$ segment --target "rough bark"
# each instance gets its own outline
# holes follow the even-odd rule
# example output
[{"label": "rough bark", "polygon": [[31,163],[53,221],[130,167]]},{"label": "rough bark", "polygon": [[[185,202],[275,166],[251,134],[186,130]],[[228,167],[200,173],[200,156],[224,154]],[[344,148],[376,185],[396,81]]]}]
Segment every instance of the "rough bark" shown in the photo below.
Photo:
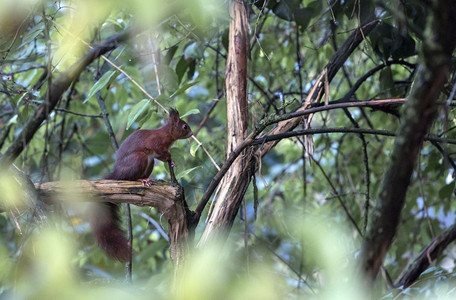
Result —
[{"label": "rough bark", "polygon": [[148,206],[156,208],[168,222],[169,228],[170,253],[174,264],[178,267],[182,266],[183,258],[188,251],[188,247],[187,242],[188,234],[184,195],[181,186],[171,185],[164,182],[155,182],[149,187],[143,187],[140,182],[130,181],[104,180],[80,180],[69,182],[47,182],[35,185],[41,199],[52,202],[70,199],[74,199],[78,201],[97,201],[119,203],[127,203],[139,206]]},{"label": "rough bark", "polygon": [[[220,185],[222,190],[219,195],[216,201],[214,212],[211,216],[201,241],[204,242],[215,229],[224,227],[227,234],[235,218],[248,186],[250,183],[251,177],[257,166],[254,157],[260,157],[264,155],[276,145],[278,141],[271,142],[265,145],[260,149],[255,152],[248,152],[243,149],[254,140],[257,134],[253,133],[243,140],[238,140],[240,143],[238,149],[231,147],[234,152],[228,152],[228,164],[224,164],[220,170],[211,182],[200,202],[196,211],[196,217],[199,218],[201,213],[210,197],[216,189],[218,182],[222,176],[223,180]],[[379,21],[375,19],[371,19],[352,33],[343,45],[338,50],[328,63],[316,82],[314,86],[313,91],[310,95],[297,111],[302,111],[309,107],[310,103],[318,102],[321,98],[323,94],[325,78],[325,74],[329,84],[337,72],[343,65],[349,56],[358,46],[369,33],[378,25]],[[296,127],[303,120],[302,116],[280,122],[269,134],[278,134],[290,131]],[[238,155],[241,159],[234,168],[230,166],[233,155]],[[231,70],[229,64],[227,64],[227,76],[229,76]],[[228,88],[228,84],[236,84],[236,81],[232,82],[227,79],[226,83]],[[236,54],[235,49],[229,52],[229,56]],[[227,93],[227,102],[231,101]],[[243,119],[237,118],[236,123]],[[233,165],[238,161],[233,159]],[[230,45],[234,44],[230,39]],[[234,31],[230,27],[230,32]],[[231,118],[229,114],[227,118]]]},{"label": "rough bark", "polygon": [[[226,69],[226,92],[227,106],[228,132],[227,157],[245,139],[248,127],[247,79],[247,63],[249,44],[249,26],[246,8],[242,0],[232,0],[229,7],[231,19],[229,31],[229,45]],[[221,228],[229,229],[233,222],[250,181],[250,169],[251,155],[244,151],[234,162],[221,182],[219,194],[214,209],[200,241],[202,243],[209,239],[213,232]]]},{"label": "rough bark", "polygon": [[447,30],[455,27],[456,13],[456,8],[450,0],[435,1],[427,29],[427,36],[423,45],[422,62],[419,68],[409,97],[404,108],[404,113],[392,153],[390,162],[383,179],[381,190],[376,207],[372,215],[368,233],[362,247],[361,258],[362,267],[369,280],[373,282],[377,275],[397,229],[406,194],[417,157],[425,136],[435,118],[437,110],[437,101],[441,90],[447,80],[451,58],[456,42],[456,34],[454,30]]}]

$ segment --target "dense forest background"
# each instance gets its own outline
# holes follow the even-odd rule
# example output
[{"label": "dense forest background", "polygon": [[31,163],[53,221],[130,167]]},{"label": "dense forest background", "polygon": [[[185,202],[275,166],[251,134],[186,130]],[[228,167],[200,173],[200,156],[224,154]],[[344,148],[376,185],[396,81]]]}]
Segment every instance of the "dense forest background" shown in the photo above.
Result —
[{"label": "dense forest background", "polygon": [[[0,298],[134,298],[179,298],[192,299],[233,298],[272,299],[309,297],[363,299],[369,296],[388,299],[455,295],[456,231],[454,161],[456,151],[455,84],[456,6],[449,0],[363,1],[359,0],[205,1],[106,0],[90,1],[9,0],[0,2],[0,190]],[[130,205],[134,256],[129,268],[132,283],[124,283],[125,265],[108,258],[95,244],[87,220],[91,200],[75,196],[72,181],[103,179],[112,169],[118,145],[136,129],[161,127],[170,108],[176,108],[193,129],[195,139],[177,141],[171,149],[176,174],[191,210],[204,209],[185,257],[184,267],[170,262],[168,223],[157,209]],[[42,202],[32,183],[63,181],[69,188],[60,202]],[[170,182],[167,166],[159,161],[150,177]]]}]

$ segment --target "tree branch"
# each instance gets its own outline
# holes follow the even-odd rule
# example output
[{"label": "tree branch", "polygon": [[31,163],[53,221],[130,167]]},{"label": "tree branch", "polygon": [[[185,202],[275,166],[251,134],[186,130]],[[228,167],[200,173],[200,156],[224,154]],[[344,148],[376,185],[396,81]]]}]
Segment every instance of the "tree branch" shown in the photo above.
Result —
[{"label": "tree branch", "polygon": [[[294,112],[297,113],[307,109],[309,105],[319,102],[323,94],[326,79],[328,84],[330,83],[338,71],[343,65],[351,54],[363,40],[377,26],[380,21],[377,19],[371,19],[355,30],[338,50],[328,63],[315,82],[306,100],[301,107],[300,107]],[[289,131],[295,128],[302,120],[302,118],[295,118],[290,120],[285,120],[277,124],[277,127],[272,130],[272,135]],[[272,143],[260,150],[259,150],[258,156],[262,157],[277,144],[276,143]]]},{"label": "tree branch", "polygon": [[[94,202],[99,201],[117,203],[128,203],[140,206],[153,206],[160,210],[166,210],[175,200],[179,193],[176,187],[168,185],[163,182],[154,182],[150,188],[146,188],[138,181],[102,180],[79,180],[66,183],[64,182],[53,182],[35,183],[35,186],[42,200],[52,204],[55,200],[60,201],[62,196],[68,195],[75,192],[75,198],[85,201]],[[90,198],[90,194],[100,198]]]},{"label": "tree branch", "polygon": [[415,282],[422,272],[426,270],[435,259],[438,258],[445,248],[451,243],[456,240],[456,225],[454,225],[449,228],[433,239],[429,245],[424,248],[420,254],[399,277],[395,285],[397,287],[401,287],[401,286],[405,289]]},{"label": "tree branch", "polygon": [[366,101],[350,101],[331,103],[327,105],[318,106],[305,109],[286,114],[275,116],[271,119],[266,119],[261,126],[266,126],[271,125],[280,121],[283,121],[303,116],[306,116],[314,113],[336,109],[342,108],[343,109],[357,107],[357,108],[364,107],[380,107],[384,106],[401,104],[405,103],[406,99],[404,98],[399,98],[395,99],[370,100]]},{"label": "tree branch", "polygon": [[[394,132],[385,130],[368,129],[362,128],[316,128],[312,129],[298,130],[273,135],[269,135],[255,139],[249,142],[247,146],[260,145],[270,142],[292,137],[308,135],[320,134],[331,133],[345,133],[366,134],[388,136],[394,137],[397,135]],[[456,144],[456,139],[451,139],[443,138],[431,135],[426,135],[424,138],[425,141],[429,141],[435,143],[452,144]]]},{"label": "tree branch", "polygon": [[98,202],[127,203],[139,206],[150,206],[155,208],[167,219],[169,226],[168,237],[169,235],[171,257],[175,265],[179,266],[184,254],[187,253],[187,246],[188,231],[183,190],[180,186],[170,185],[165,182],[161,181],[154,182],[150,187],[143,187],[141,183],[136,181],[96,180],[79,180],[70,182],[54,182],[36,183],[35,186],[41,199],[51,203],[65,199],[76,199],[80,201]]},{"label": "tree branch", "polygon": [[[251,146],[255,141],[255,137],[268,126],[278,122],[294,118],[298,118],[304,116],[314,113],[335,109],[353,107],[369,107],[382,106],[394,104],[403,103],[406,99],[389,99],[387,100],[357,101],[342,103],[337,103],[319,107],[315,107],[283,115],[276,118],[268,119],[258,125],[256,130],[250,134],[230,153],[228,157],[215,176],[214,176],[202,197],[195,211],[195,221],[191,223],[197,224],[201,215],[211,196],[220,182],[235,160],[242,152],[245,148]],[[261,140],[261,143],[264,143],[264,140],[258,139],[257,141]]]},{"label": "tree branch", "polygon": [[0,161],[0,167],[4,168],[16,159],[31,140],[36,132],[44,121],[54,109],[63,94],[68,88],[73,81],[77,79],[82,71],[92,62],[101,55],[116,48],[118,44],[126,40],[130,34],[131,31],[127,30],[119,34],[114,35],[104,41],[91,49],[77,62],[73,65],[65,72],[61,73],[58,77],[52,80],[52,84],[45,93],[50,96],[43,102],[26,124],[19,135],[6,151]]}]

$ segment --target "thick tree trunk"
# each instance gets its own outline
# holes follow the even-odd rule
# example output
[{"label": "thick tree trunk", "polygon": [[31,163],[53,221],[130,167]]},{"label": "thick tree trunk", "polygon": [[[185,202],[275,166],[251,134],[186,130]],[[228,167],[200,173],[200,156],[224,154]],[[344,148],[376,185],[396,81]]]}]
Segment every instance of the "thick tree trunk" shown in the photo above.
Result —
[{"label": "thick tree trunk", "polygon": [[[249,25],[245,4],[240,0],[231,0],[230,5],[230,13],[231,19],[229,31],[229,46],[226,70],[226,87],[228,130],[227,156],[245,139],[248,127],[247,79],[247,62],[249,46]],[[251,155],[245,151],[234,162],[222,181],[214,209],[202,237],[200,242],[203,243],[215,232],[219,232],[218,229],[223,228],[229,230],[236,215],[250,181]]]},{"label": "thick tree trunk", "polygon": [[372,215],[368,233],[362,248],[361,259],[363,270],[372,283],[377,275],[397,229],[406,194],[417,157],[425,136],[436,116],[439,95],[447,79],[452,55],[456,42],[456,32],[450,29],[456,27],[456,7],[451,0],[434,1],[434,5],[426,31],[427,35],[423,45],[422,63],[418,70],[411,93],[405,106],[403,117],[394,146],[389,165],[383,179],[382,187],[376,207]]},{"label": "thick tree trunk", "polygon": [[[235,145],[239,145],[245,137],[247,114],[247,104],[240,98],[245,96],[245,88],[247,80],[240,66],[246,65],[247,57],[247,50],[243,50],[245,46],[242,38],[242,32],[246,31],[248,27],[244,8],[241,2],[232,1],[230,6],[232,19],[230,26],[230,45],[227,66],[227,77],[226,81],[227,89],[228,118],[229,122],[228,135],[230,139],[227,154],[230,155]],[[255,157],[261,157],[274,147],[279,141],[274,141],[264,145],[255,152],[244,151],[228,170],[222,168],[220,172],[227,172],[220,185],[220,189],[213,213],[204,232],[200,243],[204,243],[215,232],[220,232],[216,229],[223,228],[226,235],[234,221],[252,176],[257,167]],[[372,19],[354,31],[329,62],[317,80],[308,98],[297,111],[305,110],[311,103],[320,101],[324,90],[324,83],[327,78],[329,84],[337,72],[343,65],[349,56],[363,40],[377,25],[380,21]],[[290,131],[300,123],[303,117],[298,117],[280,122],[269,134],[278,134]],[[201,213],[208,199],[209,195],[213,193],[217,180],[210,184],[196,212]],[[236,21],[236,18],[242,18],[243,21]],[[235,115],[230,112],[236,112],[240,115]],[[251,134],[250,139],[256,138]],[[233,104],[236,108],[230,108]],[[240,11],[235,10],[236,6]]]}]

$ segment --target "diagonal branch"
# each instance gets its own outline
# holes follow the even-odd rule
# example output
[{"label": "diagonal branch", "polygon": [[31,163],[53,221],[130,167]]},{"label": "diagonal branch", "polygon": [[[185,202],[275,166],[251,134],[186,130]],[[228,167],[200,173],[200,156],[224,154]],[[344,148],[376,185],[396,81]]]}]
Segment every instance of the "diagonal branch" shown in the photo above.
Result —
[{"label": "diagonal branch", "polygon": [[130,32],[131,31],[127,30],[123,32],[112,36],[89,50],[80,60],[70,67],[67,71],[62,73],[56,78],[52,80],[52,84],[46,93],[48,95],[47,99],[43,102],[26,124],[19,135],[6,151],[0,161],[0,165],[2,168],[14,161],[29,143],[43,122],[54,109],[63,94],[69,87],[72,82],[77,79],[83,70],[92,62],[97,58],[105,53],[114,49],[122,42],[129,38]]},{"label": "diagonal branch", "polygon": [[[347,39],[331,59],[318,77],[312,89],[303,105],[295,111],[297,113],[307,109],[310,104],[319,102],[324,93],[325,83],[326,79],[329,85],[338,71],[343,65],[351,54],[363,40],[379,23],[379,19],[372,19],[355,30]],[[277,134],[289,131],[299,125],[303,118],[293,118],[295,119],[285,120],[277,124],[276,129],[275,127],[269,134]],[[267,145],[258,151],[258,154],[262,157],[278,143],[276,142]]]},{"label": "diagonal branch", "polygon": [[[246,148],[259,141],[254,139],[258,134],[268,126],[277,123],[277,122],[292,119],[300,119],[305,116],[310,114],[334,109],[354,107],[367,107],[386,106],[392,104],[398,104],[403,103],[406,99],[389,99],[387,100],[357,101],[342,103],[331,104],[324,106],[310,108],[282,115],[273,119],[264,122],[253,132],[246,137],[230,154],[215,176],[214,176],[201,199],[195,211],[195,219],[192,223],[196,226],[202,213],[210,198],[220,182],[235,160],[242,152]],[[268,139],[268,136],[275,136],[272,134],[267,136],[261,137]],[[281,138],[273,140],[276,141],[281,140],[279,139]],[[280,135],[285,133],[276,133]]]},{"label": "diagonal branch", "polygon": [[[263,136],[263,137],[255,139],[249,142],[247,146],[260,145],[270,142],[275,141],[279,141],[283,139],[292,137],[310,135],[332,133],[344,133],[365,134],[385,136],[395,137],[397,134],[391,131],[375,129],[363,128],[334,128],[327,127],[323,128],[315,128],[300,130],[296,130],[283,133],[279,134]],[[449,139],[440,137],[433,135],[426,135],[424,138],[425,141],[429,141],[433,143],[452,144],[456,144],[456,139]],[[437,150],[439,150],[437,146]]]},{"label": "diagonal branch", "polygon": [[405,289],[415,282],[422,272],[426,270],[435,259],[438,258],[445,248],[451,243],[456,240],[456,225],[454,225],[449,228],[433,239],[429,245],[424,248],[420,254],[399,277],[399,278],[395,285],[397,287],[401,287],[401,286]]}]

